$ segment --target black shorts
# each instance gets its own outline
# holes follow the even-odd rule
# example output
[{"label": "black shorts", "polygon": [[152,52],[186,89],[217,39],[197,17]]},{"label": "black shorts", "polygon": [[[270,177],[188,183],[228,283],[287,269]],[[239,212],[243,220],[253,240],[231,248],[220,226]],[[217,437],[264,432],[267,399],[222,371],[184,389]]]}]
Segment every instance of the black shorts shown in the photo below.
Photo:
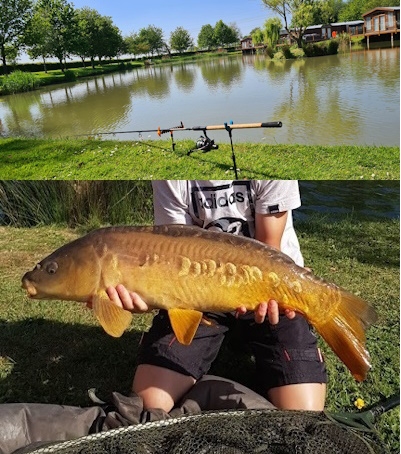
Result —
[{"label": "black shorts", "polygon": [[170,324],[167,312],[162,310],[154,318],[150,330],[144,334],[141,344],[138,359],[138,364],[149,364],[170,369],[193,377],[198,380],[208,372],[218,353],[225,336],[229,330],[233,329],[236,336],[240,336],[241,342],[248,342],[255,359],[256,371],[258,382],[263,384],[265,390],[283,385],[303,383],[326,383],[327,378],[325,365],[320,350],[317,346],[317,340],[310,326],[302,316],[298,315],[292,321],[283,315],[277,325],[271,325],[267,320],[262,324],[255,323],[254,316],[251,312],[237,318],[233,313],[226,314],[206,313],[205,317],[213,322],[211,326],[203,324],[200,325],[194,338],[190,345],[182,345],[176,340]]}]

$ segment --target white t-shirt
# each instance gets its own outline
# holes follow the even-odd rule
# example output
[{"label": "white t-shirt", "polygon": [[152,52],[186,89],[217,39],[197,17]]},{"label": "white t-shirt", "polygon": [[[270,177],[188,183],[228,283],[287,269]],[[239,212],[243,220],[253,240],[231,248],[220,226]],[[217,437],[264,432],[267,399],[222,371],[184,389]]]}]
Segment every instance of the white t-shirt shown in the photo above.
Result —
[{"label": "white t-shirt", "polygon": [[173,224],[197,225],[206,229],[226,232],[255,238],[255,213],[264,214],[272,214],[287,211],[288,215],[286,224],[281,243],[281,251],[288,255],[300,266],[304,264],[298,241],[293,225],[292,210],[298,208],[301,204],[298,182],[293,180],[152,180],[154,207],[154,217],[156,225]]}]

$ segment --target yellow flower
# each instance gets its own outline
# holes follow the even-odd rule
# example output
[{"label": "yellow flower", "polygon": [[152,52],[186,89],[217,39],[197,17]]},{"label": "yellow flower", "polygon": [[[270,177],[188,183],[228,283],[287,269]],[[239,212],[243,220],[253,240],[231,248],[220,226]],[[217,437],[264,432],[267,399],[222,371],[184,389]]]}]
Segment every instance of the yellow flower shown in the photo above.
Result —
[{"label": "yellow flower", "polygon": [[357,398],[354,403],[354,404],[359,410],[363,408],[365,405],[365,403],[363,399],[359,398]]}]

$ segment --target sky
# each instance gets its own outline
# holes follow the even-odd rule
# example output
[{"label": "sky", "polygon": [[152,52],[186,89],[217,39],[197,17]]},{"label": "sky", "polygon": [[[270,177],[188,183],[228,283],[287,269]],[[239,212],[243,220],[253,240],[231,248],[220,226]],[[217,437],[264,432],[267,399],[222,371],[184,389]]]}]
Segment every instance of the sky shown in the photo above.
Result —
[{"label": "sky", "polygon": [[220,19],[227,25],[234,23],[238,26],[243,36],[248,35],[253,28],[262,26],[267,19],[273,14],[266,8],[261,0],[148,0],[69,0],[76,8],[88,7],[96,10],[103,16],[108,16],[112,18],[113,22],[121,31],[124,37],[134,32],[138,32],[141,28],[145,28],[149,25],[153,25],[162,29],[164,33],[164,39],[169,40],[171,32],[178,27],[182,27],[188,31],[196,44],[198,35],[202,26],[208,24],[214,26]]}]

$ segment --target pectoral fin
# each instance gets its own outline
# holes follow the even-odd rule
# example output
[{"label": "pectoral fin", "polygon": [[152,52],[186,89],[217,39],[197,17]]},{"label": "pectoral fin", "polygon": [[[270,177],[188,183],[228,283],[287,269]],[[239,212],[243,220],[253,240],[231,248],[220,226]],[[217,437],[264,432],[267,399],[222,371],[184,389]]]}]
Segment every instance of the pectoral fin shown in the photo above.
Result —
[{"label": "pectoral fin", "polygon": [[96,317],[106,333],[114,337],[120,337],[131,323],[132,317],[131,313],[117,306],[110,301],[106,295],[103,297],[99,295],[95,295],[92,300],[94,313]]},{"label": "pectoral fin", "polygon": [[181,309],[169,309],[168,313],[172,328],[177,339],[181,344],[188,345],[191,343],[194,336],[196,332],[203,315],[203,313],[198,311],[193,310]]}]

